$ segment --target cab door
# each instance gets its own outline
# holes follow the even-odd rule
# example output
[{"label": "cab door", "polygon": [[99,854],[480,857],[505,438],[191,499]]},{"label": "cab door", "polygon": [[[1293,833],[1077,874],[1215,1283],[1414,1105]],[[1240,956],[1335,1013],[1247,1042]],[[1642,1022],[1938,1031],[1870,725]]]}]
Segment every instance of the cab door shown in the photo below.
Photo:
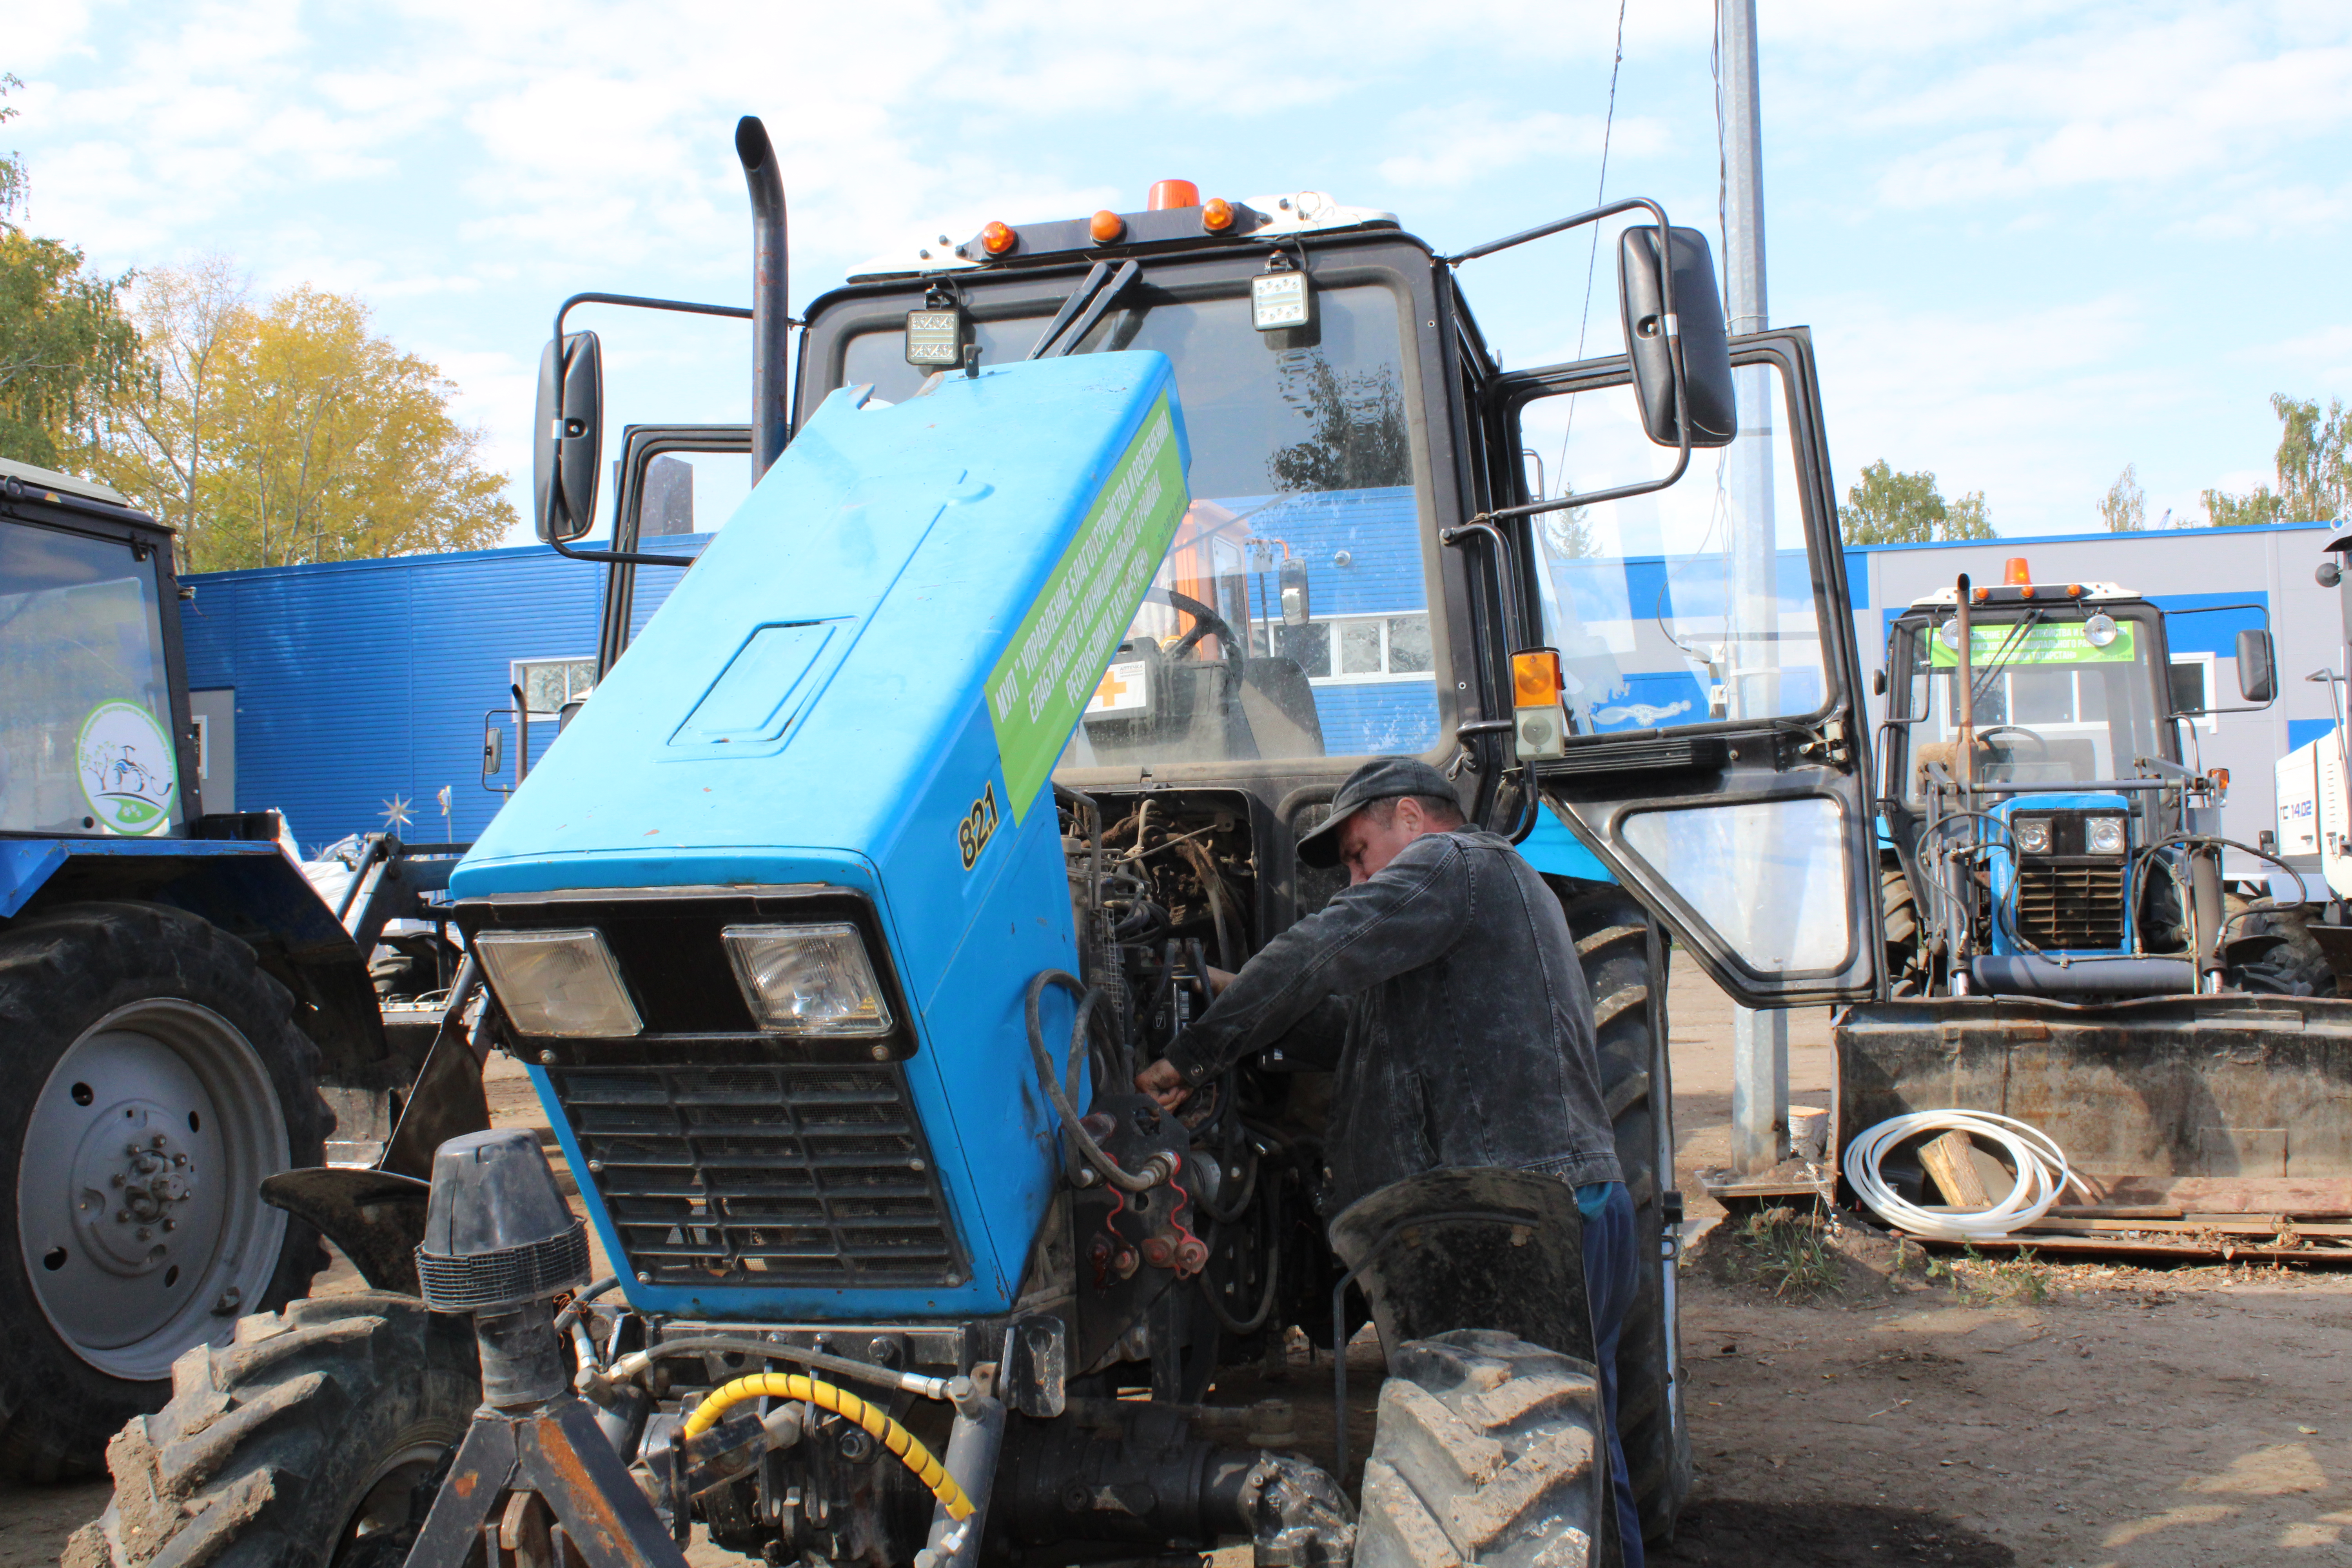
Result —
[{"label": "cab door", "polygon": [[[1878,864],[1855,633],[1809,334],[1797,328],[1731,340],[1740,436],[1726,447],[1696,452],[1679,482],[1653,493],[1530,515],[1520,543],[1545,641],[1560,653],[1566,737],[1553,756],[1522,757],[1543,799],[1615,877],[1662,918],[1711,976],[1740,1004],[1759,1008],[1871,998],[1882,945]],[[1676,456],[1646,437],[1622,357],[1505,375],[1494,383],[1495,410],[1526,500],[1594,492],[1667,474]]]}]

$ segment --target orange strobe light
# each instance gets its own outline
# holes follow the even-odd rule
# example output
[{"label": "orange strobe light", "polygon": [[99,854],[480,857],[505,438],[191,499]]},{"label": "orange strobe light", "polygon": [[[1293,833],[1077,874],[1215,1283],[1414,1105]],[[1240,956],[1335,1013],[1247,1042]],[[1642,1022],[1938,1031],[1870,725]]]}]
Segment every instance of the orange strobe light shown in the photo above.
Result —
[{"label": "orange strobe light", "polygon": [[1115,243],[1125,235],[1127,226],[1123,218],[1118,214],[1108,209],[1096,211],[1089,222],[1089,235],[1095,243],[1104,245]]},{"label": "orange strobe light", "polygon": [[1147,204],[1148,210],[1156,211],[1198,206],[1202,203],[1197,186],[1193,182],[1179,179],[1166,179],[1156,182],[1150,188]]},{"label": "orange strobe light", "polygon": [[2008,585],[2023,585],[2032,584],[2032,580],[2027,559],[2021,557],[2007,558],[2004,568],[2004,584]]},{"label": "orange strobe light", "polygon": [[1514,705],[1520,708],[1545,706],[1558,702],[1563,687],[1559,653],[1549,647],[1516,652],[1511,656],[1515,691]]},{"label": "orange strobe light", "polygon": [[1017,231],[1001,221],[992,221],[983,227],[981,237],[982,248],[989,256],[1001,256],[1012,250],[1018,242]]},{"label": "orange strobe light", "polygon": [[1210,233],[1220,233],[1233,226],[1235,216],[1234,210],[1230,203],[1222,198],[1212,198],[1202,205],[1202,228]]}]

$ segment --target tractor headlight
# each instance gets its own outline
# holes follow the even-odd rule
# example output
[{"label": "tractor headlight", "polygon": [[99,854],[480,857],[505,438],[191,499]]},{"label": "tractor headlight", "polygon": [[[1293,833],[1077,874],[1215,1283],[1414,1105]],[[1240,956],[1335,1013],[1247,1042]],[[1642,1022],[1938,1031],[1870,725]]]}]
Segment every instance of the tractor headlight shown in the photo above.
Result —
[{"label": "tractor headlight", "polygon": [[2047,818],[2022,818],[2012,821],[2011,835],[2016,850],[2021,855],[2047,855],[2051,847],[2051,821]]},{"label": "tractor headlight", "polygon": [[867,1037],[889,1033],[895,1021],[879,991],[861,935],[851,923],[728,926],[722,938],[748,1004],[761,1029],[801,1036]]},{"label": "tractor headlight", "polygon": [[484,931],[474,937],[473,945],[499,1002],[516,1028],[525,1035],[564,1037],[614,1037],[637,1036],[643,1026],[601,933],[593,929]]},{"label": "tractor headlight", "polygon": [[2085,843],[2087,851],[2095,854],[2120,854],[2126,849],[2126,823],[2122,817],[2101,816],[2087,819],[2085,826]]}]

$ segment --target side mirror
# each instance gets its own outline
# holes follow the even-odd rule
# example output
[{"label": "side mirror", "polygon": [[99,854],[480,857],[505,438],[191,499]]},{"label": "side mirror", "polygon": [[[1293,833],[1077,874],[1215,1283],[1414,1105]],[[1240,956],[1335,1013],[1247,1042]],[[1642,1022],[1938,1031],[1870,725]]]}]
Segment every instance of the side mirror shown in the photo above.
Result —
[{"label": "side mirror", "polygon": [[[1700,230],[1672,228],[1673,281],[1692,447],[1720,447],[1737,437],[1738,425],[1727,334],[1708,242]],[[1621,314],[1644,430],[1654,444],[1677,446],[1673,358],[1666,331],[1657,230],[1654,226],[1634,226],[1622,231],[1619,250]]]},{"label": "side mirror", "polygon": [[1290,626],[1300,626],[1308,624],[1310,617],[1308,571],[1304,560],[1293,558],[1283,561],[1278,568],[1277,576],[1282,623]]},{"label": "side mirror", "polygon": [[582,331],[548,344],[542,354],[536,409],[534,452],[534,527],[540,540],[569,542],[586,534],[592,527],[601,451],[601,352],[595,333]]},{"label": "side mirror", "polygon": [[2236,658],[2239,686],[2244,701],[2267,704],[2276,697],[2276,679],[2273,647],[2270,633],[2265,629],[2250,628],[2239,631],[2236,640]]},{"label": "side mirror", "polygon": [[483,739],[481,777],[485,784],[503,778],[503,729],[491,727],[486,729]]}]

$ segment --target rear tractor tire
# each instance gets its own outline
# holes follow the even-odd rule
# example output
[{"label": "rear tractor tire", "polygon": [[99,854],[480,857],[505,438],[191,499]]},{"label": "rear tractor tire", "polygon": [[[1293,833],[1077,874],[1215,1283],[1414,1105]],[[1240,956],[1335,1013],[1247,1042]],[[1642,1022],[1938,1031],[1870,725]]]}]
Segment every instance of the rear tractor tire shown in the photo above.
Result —
[{"label": "rear tractor tire", "polygon": [[63,1557],[64,1568],[141,1568],[152,1563],[203,1563],[210,1568],[400,1568],[481,1395],[470,1321],[428,1313],[415,1298],[371,1293],[299,1300],[277,1314],[244,1319],[231,1346],[192,1349],[174,1365],[173,1398],[158,1415],[133,1418],[107,1447],[116,1493],[100,1520],[78,1531]]},{"label": "rear tractor tire", "polygon": [[1677,1516],[1692,1484],[1693,1464],[1678,1381],[1678,1333],[1664,1256],[1665,1190],[1673,1176],[1657,1166],[1662,1130],[1671,1141],[1670,1084],[1664,1079],[1664,1054],[1654,1038],[1651,999],[1664,999],[1671,957],[1661,941],[1658,969],[1651,971],[1649,916],[1630,895],[1613,886],[1571,900],[1565,910],[1592,997],[1603,1094],[1635,1219],[1635,1244],[1645,1261],[1641,1285],[1621,1331],[1616,1369],[1620,1437],[1645,1540],[1671,1541]]},{"label": "rear tractor tire", "polygon": [[300,1296],[326,1258],[311,1228],[260,1201],[258,1183],[281,1169],[320,1164],[331,1117],[317,1089],[318,1050],[292,1024],[292,996],[260,969],[251,948],[194,915],[155,904],[110,902],[65,906],[29,919],[0,937],[0,1170],[14,1192],[0,1206],[0,1479],[38,1481],[98,1470],[108,1438],[131,1416],[163,1406],[174,1363],[193,1346],[227,1339],[236,1319]]},{"label": "rear tractor tire", "polygon": [[1585,1568],[1598,1561],[1612,1509],[1599,1386],[1579,1362],[1493,1331],[1465,1329],[1400,1346],[1379,1399],[1376,1443],[1364,1469],[1354,1568]]}]

